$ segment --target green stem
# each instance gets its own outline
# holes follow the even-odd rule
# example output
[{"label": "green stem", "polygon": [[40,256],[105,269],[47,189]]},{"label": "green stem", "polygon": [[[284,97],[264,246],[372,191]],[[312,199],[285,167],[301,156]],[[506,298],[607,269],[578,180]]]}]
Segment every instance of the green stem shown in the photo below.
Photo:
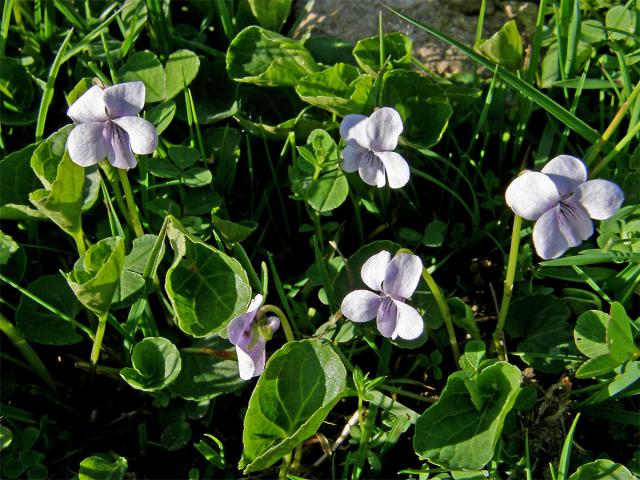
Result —
[{"label": "green stem", "polygon": [[613,148],[591,171],[589,177],[593,178],[615,157],[624,149],[629,142],[633,140],[636,135],[640,130],[640,121],[629,131],[627,135],[620,140]]},{"label": "green stem", "polygon": [[98,325],[96,333],[94,339],[94,341],[90,357],[90,363],[95,366],[97,363],[99,358],[102,341],[104,336],[107,319],[107,314],[98,317]]},{"label": "green stem", "polygon": [[[589,166],[605,144],[613,134],[624,117],[625,114],[629,108],[633,103],[640,92],[640,82],[638,82],[631,93],[622,105],[607,128],[591,151],[589,151],[584,160],[585,164]],[[593,171],[591,175],[593,176]]]},{"label": "green stem", "polygon": [[287,480],[289,471],[291,465],[292,457],[291,452],[283,457],[281,466],[279,472],[278,479],[283,479]]},{"label": "green stem", "polygon": [[144,235],[144,231],[139,219],[136,203],[126,171],[122,169],[117,169],[118,171],[119,178],[123,188],[128,209],[130,222],[133,227],[136,237],[140,237]]},{"label": "green stem", "polygon": [[261,307],[259,311],[258,315],[261,316],[268,313],[273,313],[279,318],[284,331],[287,342],[291,342],[295,341],[295,340],[290,324],[287,319],[283,311],[279,308],[273,305],[268,304]]},{"label": "green stem", "polygon": [[452,316],[446,300],[437,284],[426,268],[423,268],[422,276],[432,293],[437,304],[444,321],[447,331],[452,352],[457,365],[460,356],[460,352],[455,332],[453,325]]},{"label": "green stem", "polygon": [[497,325],[493,335],[493,346],[498,352],[499,357],[504,360],[504,352],[501,347],[500,340],[508,312],[512,295],[516,269],[520,239],[520,234],[522,222],[522,217],[515,215],[513,225],[510,248],[505,281],[503,295],[498,315]]},{"label": "green stem", "polygon": [[0,329],[12,342],[32,368],[34,371],[51,390],[55,392],[57,389],[54,380],[50,375],[46,367],[37,354],[30,345],[19,330],[0,312]]},{"label": "green stem", "polygon": [[84,237],[82,229],[79,230],[79,231],[72,235],[75,242],[76,246],[79,256],[83,256],[86,252],[85,242],[84,241]]}]

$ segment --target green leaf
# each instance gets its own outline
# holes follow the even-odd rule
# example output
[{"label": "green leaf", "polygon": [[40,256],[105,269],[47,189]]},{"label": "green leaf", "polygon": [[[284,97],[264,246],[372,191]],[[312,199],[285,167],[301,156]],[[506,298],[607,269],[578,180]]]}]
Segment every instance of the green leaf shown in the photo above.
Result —
[{"label": "green leaf", "polygon": [[87,308],[92,311],[99,317],[107,315],[119,282],[124,263],[125,254],[124,243],[120,237],[110,237],[101,240],[89,248],[84,256],[77,261],[72,271],[65,274],[68,283],[78,300]]},{"label": "green leaf", "polygon": [[572,334],[567,321],[570,315],[570,310],[563,302],[551,295],[528,295],[512,302],[505,326],[507,332],[511,335],[524,338],[518,345],[517,350],[524,353],[521,358],[529,365],[538,370],[548,373],[558,372],[565,368],[568,362],[563,355],[572,345]]},{"label": "green leaf", "polygon": [[393,107],[397,110],[402,118],[405,129],[402,134],[406,139],[415,144],[424,147],[432,146],[439,141],[446,128],[453,111],[443,90],[427,78],[415,72],[400,70],[393,70],[384,74],[382,86],[382,104]]},{"label": "green leaf", "polygon": [[178,421],[168,424],[163,430],[160,437],[162,446],[169,451],[177,450],[187,445],[191,438],[192,432],[189,423],[185,421]]},{"label": "green leaf", "polygon": [[[39,186],[34,172],[30,166],[30,162],[32,155],[38,144],[31,144],[4,157],[0,162],[0,218],[10,219],[23,217],[31,211],[37,216],[41,216],[38,212],[27,207],[28,201],[28,195]],[[17,206],[26,212],[16,217],[19,212],[11,206]]]},{"label": "green leaf", "polygon": [[145,103],[151,103],[161,101],[166,98],[166,78],[165,71],[155,53],[145,50],[130,54],[127,61],[118,71],[118,75],[121,82],[144,81],[146,94]]},{"label": "green leaf", "polygon": [[606,333],[610,320],[610,316],[602,311],[591,310],[584,313],[578,317],[574,333],[574,340],[578,349],[582,353],[588,357],[593,359],[609,353],[609,349],[607,345]]},{"label": "green leaf", "polygon": [[165,388],[175,380],[181,371],[181,359],[179,351],[168,339],[161,337],[147,337],[134,346],[131,358],[132,367],[127,367],[120,370],[120,376],[131,386],[136,389],[146,391],[155,391]]},{"label": "green leaf", "polygon": [[[172,122],[176,112],[176,105],[174,101],[169,101],[167,102],[158,104],[148,109],[145,114],[145,118],[152,123],[155,127],[158,135],[162,133]],[[150,161],[155,162],[155,158]]]},{"label": "green leaf", "polygon": [[637,478],[624,466],[607,459],[599,459],[592,462],[587,463],[581,466],[570,476],[568,480],[634,480]]},{"label": "green leaf", "polygon": [[246,312],[251,296],[247,275],[238,262],[224,253],[192,237],[176,219],[171,216],[167,228],[167,234],[174,252],[174,260],[166,275],[165,288],[175,312],[178,326],[182,331],[195,337],[202,337],[224,330],[232,319]]},{"label": "green leaf", "polygon": [[438,247],[442,246],[448,228],[447,224],[441,221],[437,220],[433,220],[426,226],[421,240],[424,245],[428,247]]},{"label": "green leaf", "polygon": [[599,377],[611,372],[620,365],[620,362],[615,360],[611,355],[607,354],[598,357],[589,359],[578,368],[575,374],[577,378],[586,378]]},{"label": "green leaf", "polygon": [[486,355],[486,347],[483,341],[477,340],[471,340],[465,344],[465,352],[460,358],[459,364],[462,369],[472,373],[476,373],[480,371],[480,364]]},{"label": "green leaf", "polygon": [[[622,5],[617,5],[608,10],[605,17],[605,23],[606,27],[615,29],[632,34],[635,32],[637,11]],[[610,39],[615,40],[626,40],[628,36],[623,33],[613,32],[608,32]]]},{"label": "green leaf", "polygon": [[210,337],[193,344],[190,350],[180,352],[182,360],[182,367],[179,375],[169,388],[173,393],[187,400],[201,401],[215,398],[221,394],[233,392],[243,387],[246,383],[239,376],[238,364],[235,358],[235,348],[229,342],[218,337]]},{"label": "green leaf", "polygon": [[306,146],[297,148],[300,154],[289,171],[289,177],[291,181],[291,188],[296,195],[306,201],[316,210],[320,212],[328,212],[338,207],[345,201],[348,194],[348,182],[343,172],[339,167],[340,158],[338,148],[331,136],[323,130],[315,129],[308,137]]},{"label": "green leaf", "polygon": [[509,20],[490,38],[480,43],[478,50],[491,60],[498,64],[510,70],[517,70],[522,67],[523,57],[523,50],[521,37],[515,20]]},{"label": "green leaf", "polygon": [[9,261],[13,254],[19,250],[20,246],[17,242],[14,241],[12,237],[0,231],[0,265],[5,265]]},{"label": "green leaf", "polygon": [[252,13],[257,19],[260,26],[268,30],[279,31],[286,21],[291,11],[292,0],[248,0],[249,5]]},{"label": "green leaf", "polygon": [[126,0],[124,3],[121,14],[122,24],[125,30],[123,33],[125,39],[120,48],[121,57],[125,58],[129,50],[144,28],[147,22],[148,12],[145,1],[141,0]]},{"label": "green leaf", "polygon": [[11,430],[5,426],[0,425],[0,452],[9,446],[10,446],[13,440],[13,434]]},{"label": "green leaf", "polygon": [[[130,305],[136,301],[144,291],[146,284],[143,274],[151,258],[155,244],[158,239],[157,235],[147,234],[133,240],[133,244],[131,252],[126,256],[122,271],[112,302],[111,310],[122,308]],[[160,250],[156,253],[160,259],[164,256],[165,249],[163,241],[160,245]]]},{"label": "green leaf", "polygon": [[589,142],[594,143],[598,141],[600,136],[598,132],[583,121],[556,102],[513,74],[504,69],[485,57],[475,52],[470,48],[458,41],[430,27],[419,21],[401,13],[391,8],[386,7],[401,18],[461,51],[473,60],[491,71],[495,71],[497,76],[512,87],[557,118],[564,124],[570,128]]},{"label": "green leaf", "polygon": [[346,369],[328,341],[320,340],[301,340],[287,343],[270,358],[252,394],[244,421],[243,443],[244,447],[239,466],[246,473],[264,469],[272,465],[302,442],[314,434],[330,411],[340,399],[346,386]]},{"label": "green leaf", "polygon": [[81,220],[85,177],[85,169],[72,162],[66,151],[57,167],[57,175],[51,186],[50,190],[40,189],[33,192],[28,197],[40,212],[51,220],[69,235],[75,237],[82,232]]},{"label": "green leaf", "polygon": [[338,63],[322,71],[308,75],[300,79],[296,87],[296,91],[302,100],[310,104],[327,110],[343,117],[349,114],[365,113],[369,109],[367,105],[374,79],[369,75],[360,75],[356,67],[348,64]]},{"label": "green leaf", "polygon": [[36,114],[34,102],[35,97],[34,92],[34,83],[28,71],[18,59],[3,56],[2,61],[2,67],[0,70],[0,115],[3,125],[27,125],[36,122]]},{"label": "green leaf", "polygon": [[[410,38],[404,34],[399,32],[394,32],[383,35],[384,61],[389,58],[388,68],[407,67],[411,65],[412,46],[412,42]],[[380,37],[376,35],[358,41],[353,50],[353,54],[359,67],[365,72],[376,77],[380,69]]]},{"label": "green leaf", "polygon": [[227,244],[231,244],[241,242],[251,235],[255,231],[258,226],[258,223],[249,220],[245,220],[238,222],[234,222],[223,219],[212,213],[212,223],[215,230]]},{"label": "green leaf", "polygon": [[631,320],[626,313],[624,307],[618,302],[614,302],[611,306],[611,314],[609,323],[606,334],[607,343],[611,356],[616,360],[620,362],[624,362],[630,359],[639,350],[635,344],[631,332]]},{"label": "green leaf", "polygon": [[232,41],[227,51],[226,62],[228,74],[233,80],[267,86],[295,86],[300,78],[319,70],[319,68],[310,54],[299,42],[261,28],[257,26],[249,26],[240,32]]},{"label": "green leaf", "polygon": [[185,185],[192,188],[201,187],[209,184],[212,182],[213,178],[211,171],[207,168],[199,167],[195,167],[190,169],[183,171],[182,175],[183,181]]},{"label": "green leaf", "polygon": [[79,480],[122,480],[127,472],[128,464],[127,459],[114,453],[108,454],[99,454],[88,457],[80,462]]},{"label": "green leaf", "polygon": [[623,366],[615,376],[612,381],[604,385],[584,402],[585,405],[591,405],[601,403],[617,395],[638,382],[640,379],[640,361],[630,361],[623,365]]},{"label": "green leaf", "polygon": [[[78,343],[82,338],[71,323],[25,295],[21,295],[15,317],[17,326],[28,340],[47,345],[66,345]],[[59,274],[42,276],[27,286],[27,290],[39,299],[73,319],[82,311],[82,305],[77,301],[63,276]]]},{"label": "green leaf", "polygon": [[165,93],[165,100],[169,100],[185,89],[193,81],[197,74],[200,66],[200,61],[197,55],[190,50],[183,49],[172,52],[168,57],[165,69],[166,86]]},{"label": "green leaf", "polygon": [[456,372],[450,375],[438,401],[424,412],[417,421],[413,444],[417,454],[442,467],[453,469],[480,469],[491,460],[507,414],[513,406],[519,391],[521,374],[518,368],[505,362],[499,362],[488,367],[481,372],[477,380],[477,391],[484,401],[480,412],[476,409],[464,381],[467,376],[466,372]]}]

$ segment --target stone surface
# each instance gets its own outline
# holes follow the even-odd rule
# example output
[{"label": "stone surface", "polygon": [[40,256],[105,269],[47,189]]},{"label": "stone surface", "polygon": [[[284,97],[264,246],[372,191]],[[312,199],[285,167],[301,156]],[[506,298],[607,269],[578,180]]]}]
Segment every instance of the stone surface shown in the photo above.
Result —
[{"label": "stone surface", "polygon": [[[481,0],[315,0],[311,12],[305,13],[306,0],[296,0],[295,7],[296,16],[302,17],[293,35],[299,38],[308,32],[314,35],[334,36],[354,43],[359,39],[378,34],[378,14],[382,12],[384,32],[398,31],[408,35],[413,41],[415,57],[431,70],[439,74],[449,75],[474,69],[476,65],[460,52],[401,19],[383,7],[383,2],[401,11],[470,46],[474,43]],[[487,39],[494,33],[509,19],[516,18],[519,30],[523,36],[525,49],[534,32],[537,13],[537,4],[533,2],[496,0],[488,0],[482,39]]]}]

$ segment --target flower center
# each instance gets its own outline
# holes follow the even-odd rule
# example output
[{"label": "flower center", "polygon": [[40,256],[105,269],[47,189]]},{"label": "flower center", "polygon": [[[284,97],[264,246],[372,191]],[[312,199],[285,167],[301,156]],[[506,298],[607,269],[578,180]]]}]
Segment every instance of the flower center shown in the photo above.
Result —
[{"label": "flower center", "polygon": [[370,150],[366,153],[365,160],[365,164],[368,166],[373,166],[376,162],[377,159],[374,152]]}]

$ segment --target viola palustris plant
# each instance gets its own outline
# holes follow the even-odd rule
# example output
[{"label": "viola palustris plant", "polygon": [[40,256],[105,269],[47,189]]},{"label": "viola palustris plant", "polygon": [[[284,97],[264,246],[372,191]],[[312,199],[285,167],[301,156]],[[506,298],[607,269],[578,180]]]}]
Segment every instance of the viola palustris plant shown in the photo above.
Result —
[{"label": "viola palustris plant", "polygon": [[[477,20],[457,2],[431,2],[437,18],[467,18],[469,46],[421,21],[421,2],[404,2],[406,11],[354,2],[334,13],[321,1],[301,9],[292,0],[194,1],[168,2],[157,0],[3,2],[0,39],[0,473],[2,479],[246,478],[562,479],[566,480],[633,479],[640,475],[638,396],[640,381],[640,126],[639,13],[634,2],[547,0],[509,9],[501,2],[477,1]],[[363,34],[355,43],[306,30],[324,15]],[[413,35],[444,42],[472,63],[424,55],[428,47],[413,45]],[[353,15],[378,31],[357,27]]]}]

